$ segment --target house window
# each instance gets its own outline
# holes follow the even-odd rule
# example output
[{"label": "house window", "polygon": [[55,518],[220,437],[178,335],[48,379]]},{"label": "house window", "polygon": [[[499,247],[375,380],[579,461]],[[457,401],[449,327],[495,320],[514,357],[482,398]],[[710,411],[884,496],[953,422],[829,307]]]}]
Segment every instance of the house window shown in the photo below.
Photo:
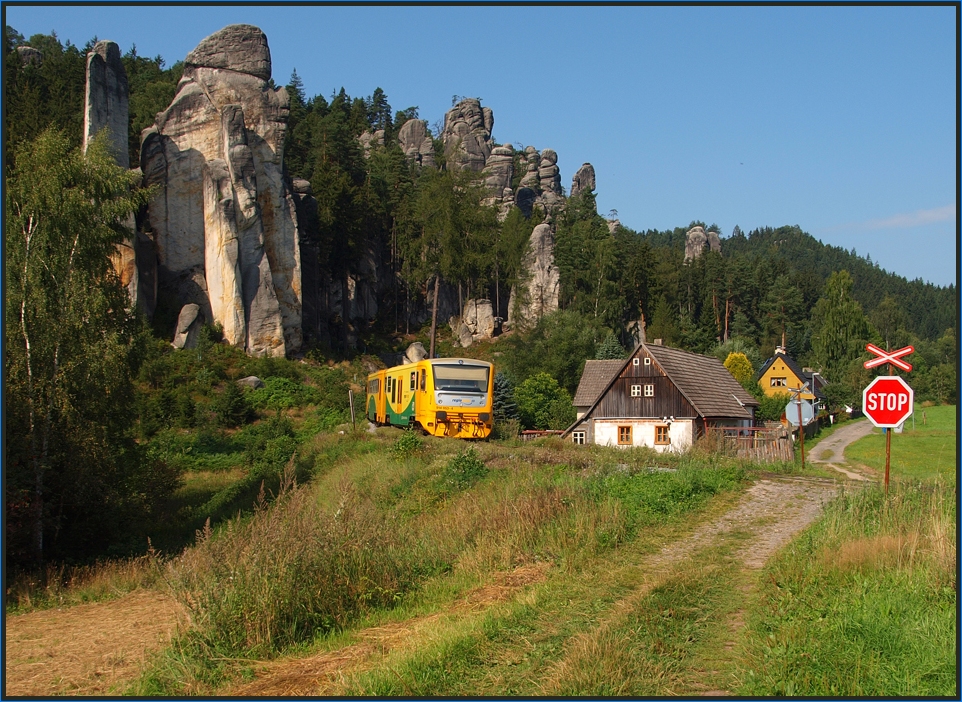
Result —
[{"label": "house window", "polygon": [[644,363],[646,366],[650,366],[651,364],[651,358],[647,357],[646,356]]},{"label": "house window", "polygon": [[644,387],[644,397],[654,397],[654,384],[646,384]]},{"label": "house window", "polygon": [[655,445],[669,445],[670,443],[669,426],[665,425],[655,425]]},{"label": "house window", "polygon": [[582,445],[586,444],[586,431],[576,431],[572,433],[572,435],[574,444]]},{"label": "house window", "polygon": [[641,397],[641,385],[631,385],[631,397]]},{"label": "house window", "polygon": [[632,445],[632,426],[618,426],[618,445]]},{"label": "house window", "polygon": [[770,377],[770,387],[787,387],[787,379],[784,377]]},{"label": "house window", "polygon": [[[638,366],[640,362],[638,358],[637,357],[633,359],[633,366]],[[646,361],[647,363],[647,358]]]}]

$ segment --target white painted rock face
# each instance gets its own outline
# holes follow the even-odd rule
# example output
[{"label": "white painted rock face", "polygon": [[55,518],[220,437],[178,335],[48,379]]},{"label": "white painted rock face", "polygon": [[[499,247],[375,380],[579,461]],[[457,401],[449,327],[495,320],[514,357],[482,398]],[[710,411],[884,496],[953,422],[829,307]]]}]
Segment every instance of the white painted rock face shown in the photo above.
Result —
[{"label": "white painted rock face", "polygon": [[178,287],[186,302],[196,302],[223,327],[226,340],[254,355],[281,356],[300,347],[302,302],[298,229],[292,196],[283,174],[283,148],[290,103],[285,88],[270,88],[271,61],[267,40],[261,29],[248,25],[232,25],[204,39],[186,58],[184,74],[171,105],[142,136],[142,167],[145,183],[160,186],[147,211],[157,246],[162,283]]}]

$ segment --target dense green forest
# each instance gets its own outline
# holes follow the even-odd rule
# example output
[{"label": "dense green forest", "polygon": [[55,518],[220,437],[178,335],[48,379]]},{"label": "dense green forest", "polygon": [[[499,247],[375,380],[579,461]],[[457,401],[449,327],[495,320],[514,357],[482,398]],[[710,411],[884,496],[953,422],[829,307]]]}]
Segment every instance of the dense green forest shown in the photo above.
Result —
[{"label": "dense green forest", "polygon": [[[241,358],[218,343],[217,329],[207,329],[205,346],[197,351],[172,352],[164,319],[147,320],[121,311],[123,290],[107,263],[107,253],[122,237],[124,216],[142,211],[147,195],[98,148],[80,154],[85,57],[95,40],[80,48],[43,34],[26,38],[6,26],[4,51],[5,259],[5,452],[8,553],[17,563],[100,555],[136,536],[128,517],[146,521],[162,513],[179,476],[198,455],[232,456],[259,477],[285,464],[302,431],[329,428],[346,419],[342,389],[381,353],[397,352],[426,331],[410,323],[410,310],[425,303],[431,285],[440,280],[458,290],[459,299],[491,298],[505,318],[511,287],[521,280],[526,241],[545,213],[525,217],[515,208],[500,222],[476,175],[445,168],[442,142],[434,133],[439,168],[418,169],[406,160],[395,135],[406,120],[420,118],[417,106],[394,111],[380,87],[367,97],[307,95],[295,71],[286,87],[292,103],[285,155],[288,175],[310,181],[317,204],[316,218],[303,234],[319,270],[344,287],[368,250],[390,276],[379,301],[380,316],[357,331],[359,343],[350,341],[345,323],[338,338],[307,345],[306,365]],[[512,410],[501,417],[530,427],[564,426],[585,359],[620,357],[634,344],[631,327],[643,318],[649,339],[725,359],[731,351],[744,353],[755,370],[784,337],[790,355],[828,378],[831,404],[856,403],[869,375],[861,365],[868,340],[892,347],[914,344],[912,383],[919,400],[955,402],[957,290],[890,274],[856,253],[821,243],[795,225],[734,232],[722,239],[722,251],[684,262],[685,234],[697,221],[664,231],[618,228],[612,233],[589,191],[571,199],[554,221],[561,310],[465,353],[493,358],[501,371],[499,387]],[[139,164],[139,134],[171,101],[184,66],[138,55],[134,46],[122,56],[130,84],[130,163]],[[262,376],[269,390],[239,391],[234,381],[244,373]],[[377,128],[385,131],[385,145],[363,150],[357,136]],[[15,48],[26,44],[44,52],[41,64],[24,63]],[[313,414],[291,423],[284,411],[309,406]],[[182,432],[189,431],[193,459],[186,460]],[[266,468],[256,468],[263,454],[277,459]],[[238,487],[221,508],[246,495]]]}]

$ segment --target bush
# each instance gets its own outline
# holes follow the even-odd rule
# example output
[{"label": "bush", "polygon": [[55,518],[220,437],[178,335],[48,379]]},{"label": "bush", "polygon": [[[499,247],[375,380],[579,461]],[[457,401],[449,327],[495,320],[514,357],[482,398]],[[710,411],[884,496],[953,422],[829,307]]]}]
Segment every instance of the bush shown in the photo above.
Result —
[{"label": "bush", "polygon": [[778,421],[784,412],[786,405],[791,399],[791,395],[787,393],[777,393],[771,396],[763,395],[759,400],[759,406],[756,410],[755,416],[758,419],[766,421]]},{"label": "bush", "polygon": [[402,460],[411,456],[420,454],[424,448],[424,440],[414,429],[408,429],[403,432],[401,436],[395,442],[392,448],[392,453],[395,459]]},{"label": "bush", "polygon": [[311,404],[320,404],[320,393],[313,388],[297,380],[282,376],[272,376],[263,379],[264,387],[258,388],[249,393],[249,402],[253,408],[276,410],[305,406]]},{"label": "bush", "polygon": [[211,404],[211,408],[214,413],[218,425],[225,427],[236,427],[246,422],[252,414],[252,410],[242,390],[233,382],[228,382],[223,390],[214,400]]},{"label": "bush", "polygon": [[442,479],[446,486],[452,487],[458,491],[469,487],[487,475],[488,470],[485,464],[479,457],[477,452],[472,446],[458,452],[448,463],[442,472]]},{"label": "bush", "polygon": [[517,387],[514,394],[521,422],[524,427],[530,429],[565,429],[576,417],[570,394],[551,376],[545,373],[539,373],[526,380]]}]

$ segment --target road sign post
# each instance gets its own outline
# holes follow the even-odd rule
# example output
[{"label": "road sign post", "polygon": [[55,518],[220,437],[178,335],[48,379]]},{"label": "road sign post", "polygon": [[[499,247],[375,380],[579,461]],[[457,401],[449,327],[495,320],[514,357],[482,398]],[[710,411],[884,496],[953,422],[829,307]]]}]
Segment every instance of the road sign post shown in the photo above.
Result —
[{"label": "road sign post", "polygon": [[789,417],[792,404],[797,403],[798,422],[801,459],[801,468],[804,472],[805,463],[804,442],[804,429],[803,418],[801,393],[808,389],[808,381],[798,388],[788,388],[792,395],[792,400],[786,405],[785,414],[790,424],[795,424]]},{"label": "road sign post", "polygon": [[902,423],[913,413],[914,399],[914,391],[901,377],[892,375],[893,365],[909,373],[913,366],[901,358],[914,352],[914,348],[909,346],[893,351],[886,351],[872,344],[867,344],[866,349],[877,357],[863,363],[867,370],[887,363],[889,367],[889,375],[876,377],[863,391],[863,412],[875,426],[886,429],[885,489],[887,494],[889,485],[891,442],[892,429]]}]

